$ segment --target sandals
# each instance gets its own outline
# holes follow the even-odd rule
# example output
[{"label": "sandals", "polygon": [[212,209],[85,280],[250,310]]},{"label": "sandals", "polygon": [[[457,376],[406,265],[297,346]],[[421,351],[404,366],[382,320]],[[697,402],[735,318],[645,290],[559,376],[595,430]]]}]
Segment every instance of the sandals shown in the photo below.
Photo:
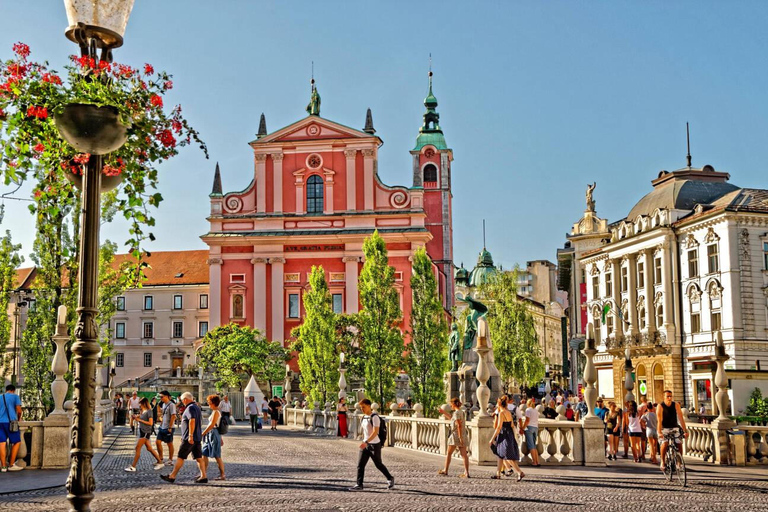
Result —
[{"label": "sandals", "polygon": [[226,479],[226,477],[222,475],[223,476],[221,476],[214,478],[214,480],[219,481],[225,481]]},{"label": "sandals", "polygon": [[521,472],[520,472],[517,477],[517,482],[519,482],[525,477],[525,473]]},{"label": "sandals", "polygon": [[501,476],[497,474],[498,475],[493,475],[492,474],[491,479],[497,480],[500,480],[501,478]]},{"label": "sandals", "polygon": [[468,479],[471,477],[468,474],[464,473],[463,473],[459,475],[459,478],[464,478]]},{"label": "sandals", "polygon": [[439,475],[446,476],[449,474],[444,469],[440,469],[437,473]]}]

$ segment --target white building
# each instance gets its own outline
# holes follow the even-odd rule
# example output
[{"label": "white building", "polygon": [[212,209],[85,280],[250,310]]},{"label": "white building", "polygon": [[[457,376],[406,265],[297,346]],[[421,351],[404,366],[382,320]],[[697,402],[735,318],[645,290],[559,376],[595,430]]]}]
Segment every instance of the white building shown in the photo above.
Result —
[{"label": "white building", "polygon": [[728,182],[730,176],[707,165],[700,169],[689,166],[674,172],[662,171],[652,183],[654,188],[632,208],[626,218],[609,226],[611,236],[596,249],[582,254],[579,262],[586,281],[586,301],[588,322],[594,324],[599,351],[597,358],[599,392],[607,397],[623,397],[624,367],[623,353],[630,348],[634,365],[635,394],[659,402],[665,389],[671,389],[677,397],[683,397],[686,405],[697,412],[703,403],[708,412],[713,412],[713,364],[715,332],[721,331],[730,359],[725,365],[731,385],[731,414],[740,414],[746,407],[749,393],[756,387],[768,392],[768,371],[762,370],[768,363],[768,190],[740,188]]}]

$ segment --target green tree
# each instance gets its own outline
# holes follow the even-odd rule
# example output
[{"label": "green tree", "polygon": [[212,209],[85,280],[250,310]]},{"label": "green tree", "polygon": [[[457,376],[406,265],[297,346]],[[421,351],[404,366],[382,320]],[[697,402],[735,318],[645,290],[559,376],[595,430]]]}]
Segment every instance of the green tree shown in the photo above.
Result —
[{"label": "green tree", "polygon": [[[24,259],[19,255],[20,245],[12,243],[10,231],[6,231],[6,235],[0,239],[0,313],[9,311],[11,293],[15,288],[15,278],[17,269]],[[8,314],[0,314],[0,376],[4,379],[9,375],[12,360],[7,351],[13,324]],[[0,223],[2,223],[5,208],[0,204]]]},{"label": "green tree", "polygon": [[264,360],[268,357],[270,344],[266,340],[259,330],[248,326],[240,326],[234,323],[215,328],[207,333],[198,352],[198,365],[212,369],[216,382],[217,389],[222,389],[226,387],[241,388],[244,375],[258,377],[265,365]]},{"label": "green tree", "polygon": [[386,244],[376,230],[363,244],[365,263],[359,277],[360,301],[363,309],[358,315],[362,341],[362,348],[365,359],[365,387],[369,398],[383,406],[394,398],[395,378],[404,364],[403,358],[404,346],[402,334],[399,327],[402,315],[399,304],[399,295],[394,286],[394,268],[389,265]]},{"label": "green tree", "polygon": [[749,416],[768,417],[768,398],[764,398],[760,389],[758,388],[754,388],[750,395],[746,413]]},{"label": "green tree", "polygon": [[518,385],[535,385],[545,376],[545,369],[535,328],[534,319],[524,300],[517,295],[517,270],[510,272],[496,272],[487,283],[482,286],[481,291],[488,309],[487,317],[494,350],[495,364],[505,382],[515,381]]},{"label": "green tree", "polygon": [[280,341],[273,341],[265,344],[265,355],[261,361],[260,366],[254,371],[254,377],[260,381],[267,381],[269,388],[269,394],[271,395],[274,382],[281,382],[285,379],[286,371],[285,365],[291,359],[290,351],[286,349]]},{"label": "green tree", "polygon": [[300,373],[300,383],[302,391],[308,396],[310,401],[317,401],[323,404],[333,397],[339,381],[336,324],[337,316],[333,311],[331,297],[323,268],[313,266],[309,278],[310,290],[304,294],[305,319],[301,325],[293,329],[292,334],[297,340],[298,358]]},{"label": "green tree", "polygon": [[443,307],[438,294],[437,283],[431,261],[424,248],[419,248],[414,255],[412,276],[410,281],[413,299],[410,321],[410,342],[408,346],[407,365],[411,388],[416,402],[421,403],[428,414],[434,415],[436,407],[445,401],[443,386],[443,374],[448,368],[447,324]]}]

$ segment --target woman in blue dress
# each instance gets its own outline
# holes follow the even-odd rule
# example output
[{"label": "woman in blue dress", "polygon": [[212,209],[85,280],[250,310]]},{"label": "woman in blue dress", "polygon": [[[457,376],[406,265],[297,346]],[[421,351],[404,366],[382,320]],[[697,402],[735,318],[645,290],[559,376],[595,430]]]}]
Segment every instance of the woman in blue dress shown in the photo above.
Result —
[{"label": "woman in blue dress", "polygon": [[491,448],[495,453],[498,459],[496,475],[492,476],[493,479],[500,479],[502,474],[502,470],[505,460],[509,461],[517,474],[517,482],[521,481],[525,475],[520,468],[518,464],[519,456],[519,450],[515,434],[514,424],[515,420],[510,412],[507,408],[507,397],[503,395],[498,399],[497,406],[497,414],[495,418],[495,430],[490,442]]},{"label": "woman in blue dress", "polygon": [[224,464],[221,455],[221,451],[223,443],[218,428],[222,417],[219,409],[220,401],[220,397],[216,395],[208,395],[207,402],[211,410],[208,424],[202,435],[202,445],[203,463],[207,472],[209,458],[215,458],[221,475],[214,480],[226,480],[225,475]]}]

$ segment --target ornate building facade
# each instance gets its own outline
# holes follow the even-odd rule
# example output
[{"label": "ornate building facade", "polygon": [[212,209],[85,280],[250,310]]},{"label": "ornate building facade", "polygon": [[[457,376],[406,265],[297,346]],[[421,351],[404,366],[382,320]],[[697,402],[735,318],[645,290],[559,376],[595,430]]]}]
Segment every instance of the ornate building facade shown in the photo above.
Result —
[{"label": "ornate building facade", "polygon": [[594,324],[599,353],[596,359],[599,392],[607,397],[623,397],[624,355],[628,348],[634,364],[633,378],[637,395],[660,402],[664,389],[670,389],[692,409],[714,412],[713,358],[716,332],[721,331],[730,360],[725,365],[730,384],[731,414],[738,414],[746,408],[749,392],[756,387],[768,390],[768,372],[762,369],[768,361],[768,191],[738,187],[728,182],[730,176],[708,165],[701,168],[688,167],[672,172],[662,171],[652,183],[653,189],[636,204],[625,218],[609,226],[610,234],[602,239],[599,247],[581,254],[578,262],[586,285],[586,322]]},{"label": "ornate building facade", "polygon": [[378,150],[383,141],[375,131],[369,109],[363,130],[351,128],[320,116],[320,97],[313,80],[311,101],[307,109],[309,116],[269,134],[262,114],[258,136],[250,145],[255,159],[251,182],[241,191],[224,193],[218,164],[210,200],[209,231],[201,239],[209,246],[210,300],[210,327],[233,322],[262,329],[268,339],[285,341],[304,316],[303,295],[308,285],[308,275],[313,265],[324,266],[336,313],[356,313],[359,309],[358,278],[363,262],[363,240],[377,230],[387,244],[390,265],[395,268],[403,315],[403,331],[409,324],[411,305],[411,256],[423,245],[434,263],[445,308],[451,310],[453,293],[453,254],[451,172],[453,153],[447,146],[440,125],[430,72],[428,95],[424,102],[426,110],[413,151],[412,186],[386,186],[378,176]]}]

